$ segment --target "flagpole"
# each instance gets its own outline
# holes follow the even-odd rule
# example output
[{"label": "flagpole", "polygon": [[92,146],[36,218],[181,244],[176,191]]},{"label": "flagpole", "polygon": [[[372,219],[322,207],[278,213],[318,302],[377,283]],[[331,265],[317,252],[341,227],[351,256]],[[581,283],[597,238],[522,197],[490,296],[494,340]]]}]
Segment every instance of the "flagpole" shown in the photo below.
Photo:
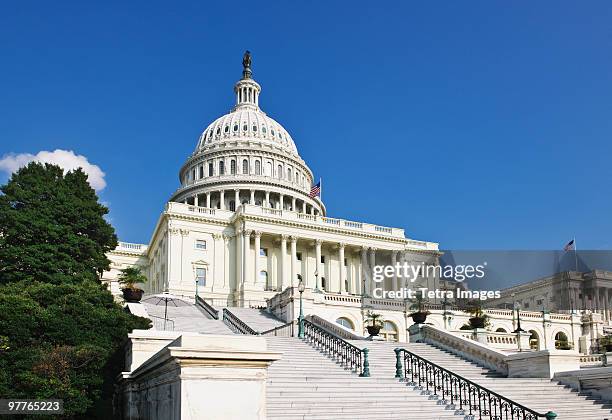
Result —
[{"label": "flagpole", "polygon": [[577,252],[577,244],[574,236],[574,242],[575,260],[575,271],[578,272]]},{"label": "flagpole", "polygon": [[320,177],[319,185],[320,187],[319,197],[321,202],[322,202],[322,178]]}]

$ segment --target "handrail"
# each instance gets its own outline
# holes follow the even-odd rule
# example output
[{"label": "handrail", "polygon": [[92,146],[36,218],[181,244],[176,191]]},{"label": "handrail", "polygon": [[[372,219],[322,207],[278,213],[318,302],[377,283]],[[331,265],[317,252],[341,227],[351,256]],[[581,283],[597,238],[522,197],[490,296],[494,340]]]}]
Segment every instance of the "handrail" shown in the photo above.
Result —
[{"label": "handrail", "polygon": [[259,332],[258,335],[267,336],[275,336],[288,337],[292,337],[294,333],[294,322],[291,321],[287,323],[262,332]]},{"label": "handrail", "polygon": [[216,309],[202,298],[198,295],[196,295],[196,304],[199,306],[214,319],[217,320],[219,319],[219,311]]},{"label": "handrail", "polygon": [[[273,336],[293,336],[293,322],[289,322],[285,324],[263,331],[257,331],[252,328],[226,308],[223,308],[223,321],[235,332],[248,335]],[[285,330],[289,330],[289,335],[285,335]]]},{"label": "handrail", "polygon": [[226,308],[223,308],[223,321],[235,332],[242,333],[240,334],[258,335],[257,331],[254,330],[241,320],[235,315]]},{"label": "handrail", "polygon": [[[422,390],[424,386],[426,392],[431,395],[442,398],[442,403],[450,405],[454,407],[458,404],[460,410],[471,418],[497,420],[536,420],[542,418],[549,420],[554,420],[558,415],[551,411],[543,414],[530,409],[480,385],[421,357],[403,348],[396,348],[396,372],[395,377],[404,380],[410,379],[409,384]],[[403,366],[401,355],[403,351]]]},{"label": "handrail", "polygon": [[370,374],[368,356],[368,348],[361,349],[353,345],[329,331],[303,318],[304,332],[304,337],[312,343],[316,347],[321,348],[329,353],[333,357],[339,359],[340,363],[350,368],[351,370],[360,371],[360,376],[369,378]]}]

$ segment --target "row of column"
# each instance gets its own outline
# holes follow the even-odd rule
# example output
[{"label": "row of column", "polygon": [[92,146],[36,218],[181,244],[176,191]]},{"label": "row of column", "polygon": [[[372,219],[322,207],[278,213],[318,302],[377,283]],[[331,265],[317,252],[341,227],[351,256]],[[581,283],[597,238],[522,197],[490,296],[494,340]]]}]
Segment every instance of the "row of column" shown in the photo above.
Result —
[{"label": "row of column", "polygon": [[[314,206],[310,205],[305,201],[292,196],[286,196],[283,194],[273,193],[279,195],[278,208],[284,211],[285,207],[285,199],[290,199],[292,212],[294,211],[306,214],[319,215],[319,211]],[[209,191],[205,193],[205,203],[200,203],[199,194],[196,194],[190,197],[186,197],[183,202],[186,204],[192,204],[195,206],[201,206],[201,204],[206,204],[203,207],[211,208],[212,194],[216,192],[219,194],[219,201],[220,209],[225,210],[225,195],[227,191],[229,191],[231,195],[232,190],[219,190],[217,191]],[[237,208],[241,204],[240,197],[240,189],[233,189],[235,208]],[[263,191],[265,195],[265,199],[262,203],[262,207],[271,207],[270,195],[271,191]],[[256,190],[248,190],[250,193],[248,204],[255,205],[255,198]],[[298,200],[301,201],[301,206],[297,206]]]},{"label": "row of column", "polygon": [[[597,287],[590,290],[590,294],[587,294],[587,291],[580,288],[570,288],[571,299],[573,300],[573,309],[580,310],[591,310],[589,311],[600,313],[605,321],[609,321],[612,320],[612,316],[611,312],[612,306],[611,302],[612,298],[612,289],[601,287]],[[582,294],[582,298],[580,298],[580,294]]]},{"label": "row of column", "polygon": [[[372,271],[376,263],[377,248],[371,247],[355,246],[361,248],[361,262],[355,283],[355,291],[347,290],[347,267],[345,263],[345,255],[346,243],[336,243],[337,249],[339,286],[338,290],[330,291],[331,277],[326,285],[325,290],[334,292],[345,293],[353,292],[358,293],[362,290],[371,297],[373,289]],[[302,274],[297,256],[297,247],[298,237],[283,234],[280,238],[280,268],[279,272],[280,280],[276,279],[276,284],[281,286],[281,291],[290,286],[298,287],[298,274]],[[260,253],[262,231],[242,230],[239,235],[237,258],[237,266],[246,271],[246,267],[243,263],[243,254],[245,261],[249,254],[250,248],[250,237],[254,235],[254,259],[253,264],[254,272],[250,274],[245,272],[239,280],[248,283],[256,284],[260,282]],[[315,289],[324,290],[322,282],[325,273],[321,263],[323,241],[319,239],[306,239],[314,242],[315,254],[315,276],[316,280]],[[398,278],[395,274],[391,281],[392,290],[398,290],[400,286]],[[398,260],[398,250],[391,250],[392,263],[395,264]],[[287,253],[288,244],[290,254],[288,259]],[[405,260],[406,256],[402,254],[401,260]]]}]

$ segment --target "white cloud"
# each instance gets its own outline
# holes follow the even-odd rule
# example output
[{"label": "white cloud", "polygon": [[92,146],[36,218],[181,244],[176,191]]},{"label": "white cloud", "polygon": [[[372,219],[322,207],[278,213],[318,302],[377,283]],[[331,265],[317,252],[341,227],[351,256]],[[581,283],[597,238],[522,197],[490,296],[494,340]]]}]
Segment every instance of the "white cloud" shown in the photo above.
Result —
[{"label": "white cloud", "polygon": [[40,162],[45,162],[55,164],[61,167],[66,171],[76,169],[80,167],[87,174],[90,185],[97,191],[101,191],[106,187],[105,174],[97,165],[91,164],[85,156],[81,155],[77,155],[72,151],[58,149],[52,152],[48,151],[41,151],[35,155],[27,153],[16,154],[12,153],[5,155],[0,160],[0,170],[10,174],[22,167],[33,161]]}]

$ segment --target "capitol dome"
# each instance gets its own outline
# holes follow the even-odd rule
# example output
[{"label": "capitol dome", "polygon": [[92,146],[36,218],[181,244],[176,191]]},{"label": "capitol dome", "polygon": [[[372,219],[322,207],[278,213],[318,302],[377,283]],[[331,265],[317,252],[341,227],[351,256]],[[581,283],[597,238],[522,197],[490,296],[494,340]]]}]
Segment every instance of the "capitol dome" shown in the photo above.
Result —
[{"label": "capitol dome", "polygon": [[299,155],[297,148],[290,134],[283,126],[263,112],[259,106],[261,87],[252,77],[250,53],[246,52],[243,61],[243,77],[234,86],[236,104],[230,112],[214,120],[200,135],[195,150],[178,173],[181,185],[171,198],[171,201],[182,202],[196,206],[236,211],[243,203],[281,210],[287,210],[316,215],[325,215],[325,208],[319,197],[311,197],[310,193],[314,178],[312,172]]}]

